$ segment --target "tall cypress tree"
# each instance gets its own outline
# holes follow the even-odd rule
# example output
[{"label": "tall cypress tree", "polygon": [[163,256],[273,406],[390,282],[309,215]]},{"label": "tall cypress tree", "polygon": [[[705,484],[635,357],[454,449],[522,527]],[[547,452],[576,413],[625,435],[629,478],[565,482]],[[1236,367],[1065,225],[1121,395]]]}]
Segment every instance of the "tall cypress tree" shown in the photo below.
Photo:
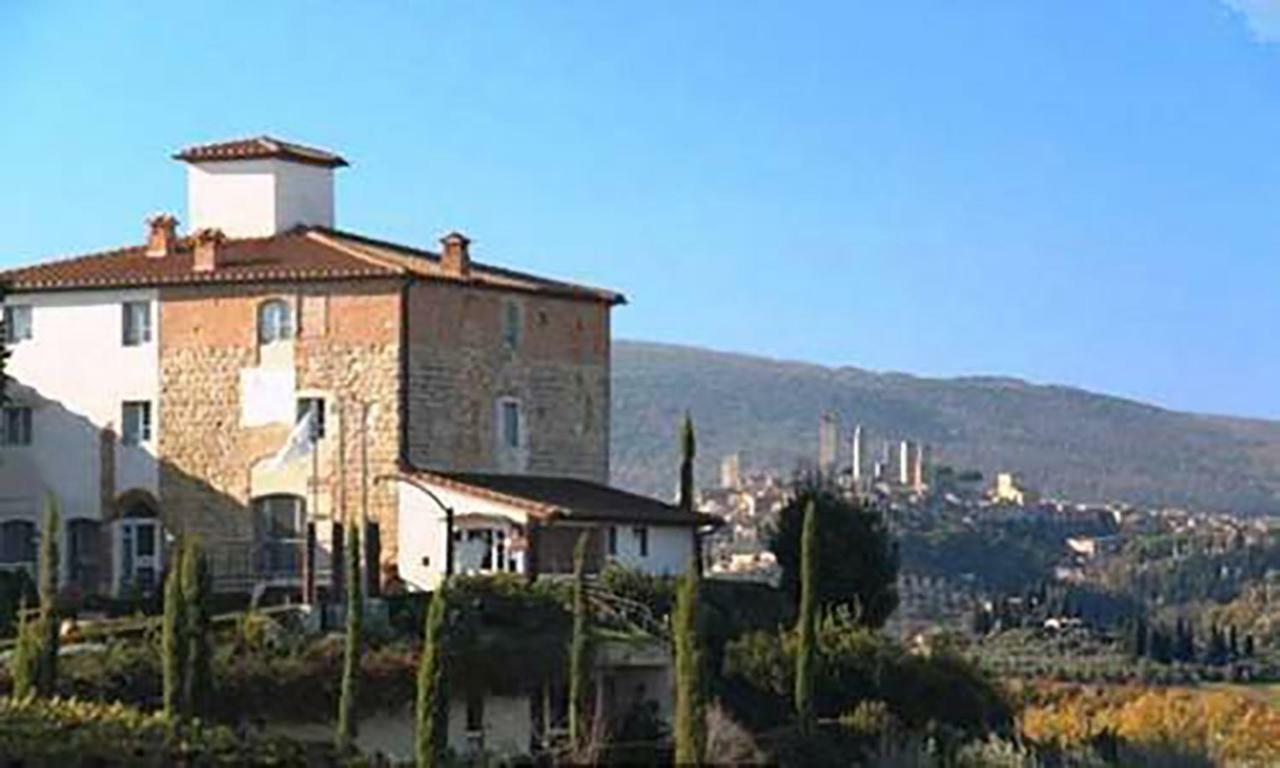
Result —
[{"label": "tall cypress tree", "polygon": [[181,578],[183,597],[184,643],[183,660],[185,665],[182,694],[182,713],[188,717],[195,717],[204,713],[212,683],[212,649],[210,639],[210,615],[208,603],[212,587],[207,561],[196,541],[190,540],[182,562]]},{"label": "tall cypress tree", "polygon": [[40,612],[39,616],[40,642],[36,678],[36,685],[39,693],[44,696],[52,696],[56,689],[60,623],[57,606],[59,575],[59,549],[60,515],[55,497],[51,493],[46,496],[43,531],[40,541],[39,572]]},{"label": "tall cypress tree", "polygon": [[425,621],[423,642],[417,684],[416,721],[416,761],[418,768],[438,768],[443,765],[448,743],[449,700],[448,695],[445,640],[448,602],[447,582],[443,581],[432,597]]},{"label": "tall cypress tree", "polygon": [[679,505],[682,510],[692,511],[695,503],[694,470],[694,461],[696,453],[696,441],[694,428],[690,413],[686,412],[680,431],[681,462],[680,471],[679,496]]},{"label": "tall cypress tree", "polygon": [[581,747],[586,735],[584,708],[589,683],[590,663],[590,613],[586,593],[585,569],[588,533],[580,534],[575,546],[572,601],[573,619],[569,664],[568,721],[570,743],[574,749]]},{"label": "tall cypress tree", "polygon": [[346,637],[336,738],[338,752],[350,752],[357,733],[357,724],[355,713],[361,646],[363,604],[360,573],[360,537],[359,526],[352,525],[351,536],[345,551],[346,605]]},{"label": "tall cypress tree", "polygon": [[173,721],[180,717],[180,711],[183,686],[186,623],[183,608],[182,575],[186,549],[181,540],[174,549],[174,556],[164,586],[164,608],[161,639],[163,686],[163,710],[165,717]]},{"label": "tall cypress tree", "polygon": [[703,658],[698,631],[698,607],[700,580],[698,569],[692,565],[680,584],[673,619],[674,658],[676,681],[675,721],[674,729],[675,764],[679,766],[697,766],[703,764],[705,751],[705,690],[703,676]]},{"label": "tall cypress tree", "polygon": [[801,540],[801,586],[797,625],[798,644],[796,662],[795,691],[795,708],[801,732],[807,733],[812,729],[814,713],[813,696],[816,673],[817,656],[816,649],[816,587],[817,568],[816,519],[814,504],[810,500],[805,509]]}]

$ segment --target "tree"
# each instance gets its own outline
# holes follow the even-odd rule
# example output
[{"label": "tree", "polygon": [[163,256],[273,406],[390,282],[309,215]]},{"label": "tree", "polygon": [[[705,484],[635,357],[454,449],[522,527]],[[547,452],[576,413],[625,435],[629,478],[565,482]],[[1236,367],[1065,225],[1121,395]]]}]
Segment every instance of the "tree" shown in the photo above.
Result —
[{"label": "tree", "polygon": [[56,690],[60,624],[57,606],[58,588],[60,515],[55,497],[50,493],[46,498],[43,530],[40,542],[39,569],[39,582],[40,604],[39,623],[40,645],[36,670],[36,685],[38,693],[43,696],[53,696]]},{"label": "tree", "polygon": [[20,699],[32,696],[36,693],[36,683],[38,660],[40,645],[40,636],[38,624],[30,621],[25,595],[22,599],[18,615],[16,642],[10,666],[12,681],[12,693],[14,697]]},{"label": "tree", "polygon": [[416,760],[418,768],[438,768],[443,765],[448,744],[448,721],[449,707],[446,672],[446,654],[445,639],[448,597],[447,582],[443,581],[432,597],[425,621],[423,642],[418,673],[416,711]]},{"label": "tree", "polygon": [[779,514],[779,524],[769,542],[781,569],[781,586],[797,600],[800,592],[801,531],[804,513],[809,504],[813,504],[818,528],[824,532],[817,545],[816,605],[821,609],[838,606],[848,607],[859,625],[874,628],[882,627],[899,603],[896,585],[899,563],[898,552],[880,510],[843,497],[839,489],[818,477],[807,477],[797,482],[791,499]]},{"label": "tree", "polygon": [[186,626],[183,608],[182,575],[185,548],[181,542],[174,548],[174,558],[164,584],[164,608],[161,639],[163,687],[163,710],[165,717],[174,720],[180,716],[181,699],[183,687],[185,639]]},{"label": "tree", "polygon": [[1145,617],[1139,615],[1133,620],[1130,644],[1130,654],[1136,658],[1147,656],[1149,643],[1148,636],[1148,626]]},{"label": "tree", "polygon": [[568,722],[570,743],[573,749],[581,747],[586,735],[584,711],[589,683],[590,663],[590,616],[586,593],[585,568],[588,536],[585,532],[580,534],[575,546],[572,601],[573,621],[569,663]]},{"label": "tree", "polygon": [[208,603],[212,586],[207,560],[195,540],[189,540],[181,562],[182,612],[185,627],[183,641],[183,660],[185,667],[183,678],[181,710],[185,717],[197,717],[205,711],[212,683],[212,650],[210,634],[210,613]]},{"label": "tree", "polygon": [[681,766],[696,766],[704,763],[705,745],[705,683],[703,677],[703,659],[698,626],[699,617],[698,604],[701,578],[695,564],[691,563],[688,571],[680,583],[672,626],[676,683],[674,747],[675,764]]},{"label": "tree", "polygon": [[805,508],[801,541],[801,585],[797,624],[798,646],[796,660],[795,695],[795,708],[801,732],[808,733],[812,726],[814,705],[813,698],[816,673],[817,653],[816,645],[817,599],[819,571],[817,533],[817,515],[814,501],[809,499]]},{"label": "tree", "polygon": [[696,453],[696,441],[694,428],[690,413],[686,412],[680,431],[681,460],[679,492],[679,507],[686,511],[692,511],[694,507],[695,488],[694,483],[694,461]]},{"label": "tree", "polygon": [[355,709],[360,658],[363,605],[360,574],[360,535],[358,525],[352,525],[351,536],[345,551],[346,587],[346,637],[336,738],[338,751],[343,754],[351,750],[357,731]]}]

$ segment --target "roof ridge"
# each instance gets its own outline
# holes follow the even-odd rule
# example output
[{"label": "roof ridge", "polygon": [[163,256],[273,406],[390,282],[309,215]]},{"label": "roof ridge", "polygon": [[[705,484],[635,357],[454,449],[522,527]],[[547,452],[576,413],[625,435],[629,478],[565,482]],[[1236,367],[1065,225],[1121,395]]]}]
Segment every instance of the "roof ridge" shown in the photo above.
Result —
[{"label": "roof ridge", "polygon": [[309,228],[303,233],[309,238],[343,254],[385,268],[390,269],[402,274],[408,271],[403,265],[363,252],[358,249],[335,241],[329,236],[317,228]]}]

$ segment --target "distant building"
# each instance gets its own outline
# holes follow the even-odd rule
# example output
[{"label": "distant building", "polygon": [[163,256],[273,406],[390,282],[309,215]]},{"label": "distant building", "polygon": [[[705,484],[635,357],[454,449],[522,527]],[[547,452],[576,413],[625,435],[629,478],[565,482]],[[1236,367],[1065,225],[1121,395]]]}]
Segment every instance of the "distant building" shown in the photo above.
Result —
[{"label": "distant building", "polygon": [[913,461],[915,457],[914,444],[910,441],[904,440],[899,443],[898,480],[899,485],[906,487],[911,485],[913,480],[914,474]]},{"label": "distant building", "polygon": [[838,440],[838,433],[836,419],[834,415],[828,412],[823,414],[821,418],[819,432],[819,469],[824,474],[830,474],[835,470]]},{"label": "distant building", "polygon": [[992,500],[998,503],[1005,503],[1024,506],[1036,503],[1040,499],[1037,493],[1019,485],[1013,473],[1003,472],[996,474],[996,483],[990,494]]},{"label": "distant building", "polygon": [[740,454],[735,452],[724,457],[721,462],[720,483],[722,488],[731,489],[738,489],[741,485],[741,467]]},{"label": "distant building", "polygon": [[855,489],[861,486],[862,478],[862,427],[859,423],[854,429],[851,441],[851,479]]}]

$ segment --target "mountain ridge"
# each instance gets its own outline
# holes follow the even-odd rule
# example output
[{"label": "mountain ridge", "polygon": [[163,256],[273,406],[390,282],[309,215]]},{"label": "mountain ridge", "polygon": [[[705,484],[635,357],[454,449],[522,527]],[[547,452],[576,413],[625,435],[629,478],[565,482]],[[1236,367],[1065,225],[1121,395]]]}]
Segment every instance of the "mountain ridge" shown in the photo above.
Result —
[{"label": "mountain ridge", "polygon": [[1047,493],[1078,501],[1111,501],[1256,513],[1280,512],[1280,423],[1259,418],[1182,412],[1132,399],[1102,394],[1074,386],[1035,383],[1011,376],[970,375],[944,378],[772,358],[664,343],[618,340],[613,345],[613,481],[625,488],[666,497],[675,486],[675,427],[686,408],[698,425],[700,485],[717,485],[719,460],[730,452],[742,452],[745,470],[763,469],[785,474],[816,458],[818,421],[822,412],[838,413],[841,430],[840,462],[847,465],[852,424],[862,423],[869,457],[883,450],[883,440],[915,439],[933,446],[935,462],[985,472],[1014,471]]}]

